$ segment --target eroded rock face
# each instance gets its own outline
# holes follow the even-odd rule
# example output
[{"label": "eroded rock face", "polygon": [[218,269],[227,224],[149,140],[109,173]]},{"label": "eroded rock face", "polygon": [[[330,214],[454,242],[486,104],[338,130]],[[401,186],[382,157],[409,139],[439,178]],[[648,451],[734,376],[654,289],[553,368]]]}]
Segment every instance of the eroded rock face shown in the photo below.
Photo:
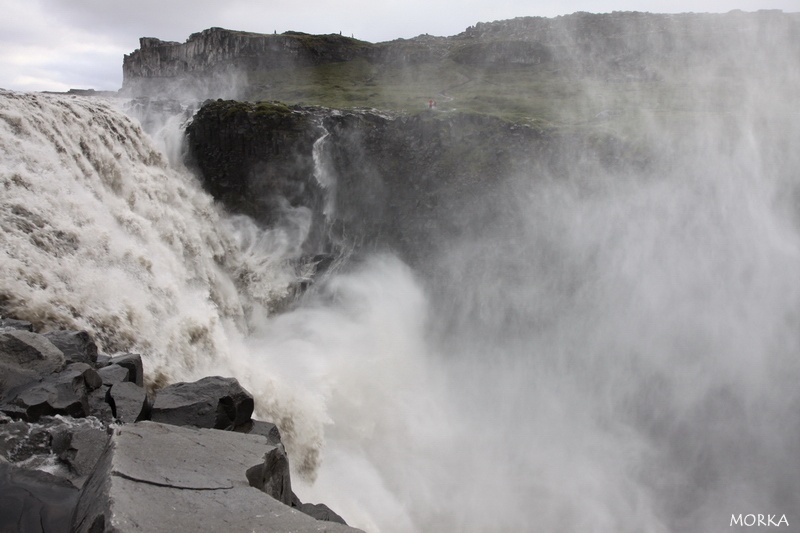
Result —
[{"label": "eroded rock face", "polygon": [[[191,160],[199,171],[205,188],[233,212],[243,213],[268,226],[281,219],[281,202],[312,211],[312,229],[304,246],[308,252],[334,251],[341,245],[388,246],[402,253],[405,259],[414,263],[454,234],[460,233],[466,220],[492,216],[492,198],[505,192],[500,187],[508,177],[537,165],[558,165],[560,142],[546,132],[481,115],[422,113],[414,116],[390,115],[369,111],[341,111],[312,107],[291,107],[289,113],[259,112],[258,105],[229,101],[206,102],[187,129]],[[323,189],[316,176],[323,168],[333,186]],[[481,211],[470,205],[477,196],[486,207]]]},{"label": "eroded rock face", "polygon": [[313,144],[324,134],[312,110],[296,107],[290,108],[281,104],[236,102],[232,101],[208,101],[198,112],[187,130],[194,165],[201,169],[203,185],[213,196],[238,212],[245,213],[265,223],[275,222],[282,204],[316,210],[322,204],[322,193],[314,178]]}]

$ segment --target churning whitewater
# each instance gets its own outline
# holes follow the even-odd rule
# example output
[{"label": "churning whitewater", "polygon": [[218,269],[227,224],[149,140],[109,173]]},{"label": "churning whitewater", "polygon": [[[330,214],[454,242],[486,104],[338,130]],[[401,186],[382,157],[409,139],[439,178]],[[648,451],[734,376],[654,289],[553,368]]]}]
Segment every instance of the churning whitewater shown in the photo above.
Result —
[{"label": "churning whitewater", "polygon": [[[673,135],[655,124],[649,132],[662,153],[645,174],[615,173],[599,164],[588,175],[520,176],[509,183],[492,223],[469,227],[433,256],[437,274],[426,278],[389,253],[366,253],[296,297],[297,263],[310,223],[304,212],[291,212],[275,228],[261,229],[246,217],[225,215],[186,169],[170,162],[138,125],[112,104],[96,100],[3,92],[0,96],[1,261],[0,303],[3,315],[90,331],[106,352],[141,351],[150,379],[158,384],[213,374],[233,375],[256,397],[256,416],[276,422],[285,438],[301,498],[326,501],[352,525],[373,532],[632,532],[721,531],[730,527],[731,515],[785,515],[793,526],[799,504],[800,348],[800,219],[796,120],[779,110],[714,115]],[[335,188],[324,168],[324,140],[314,150],[318,181]]]}]

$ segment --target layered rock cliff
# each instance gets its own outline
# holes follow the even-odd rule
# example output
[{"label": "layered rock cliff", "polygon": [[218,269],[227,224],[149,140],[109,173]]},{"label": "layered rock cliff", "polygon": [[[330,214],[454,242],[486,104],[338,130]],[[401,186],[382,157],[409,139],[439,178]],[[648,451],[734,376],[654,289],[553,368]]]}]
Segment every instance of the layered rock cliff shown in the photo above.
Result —
[{"label": "layered rock cliff", "polygon": [[163,41],[156,38],[140,38],[140,48],[123,58],[123,92],[135,96],[152,94],[169,95],[202,94],[237,95],[248,82],[248,72],[291,66],[303,66],[351,60],[370,53],[370,44],[350,38],[334,35],[321,36],[292,32],[276,35],[259,34],[215,28],[211,28],[191,35],[185,43]]},{"label": "layered rock cliff", "polygon": [[[479,23],[452,37],[433,37],[428,35],[375,44],[339,35],[311,35],[295,32],[271,35],[212,28],[191,35],[185,43],[168,42],[153,38],[141,38],[139,48],[125,57],[123,63],[123,92],[132,96],[195,95],[201,97],[247,97],[258,92],[253,86],[264,83],[265,73],[282,69],[347,64],[358,61],[388,69],[448,62],[475,67],[546,66],[566,72],[596,75],[647,78],[669,75],[670,68],[705,67],[709,53],[725,59],[714,68],[727,68],[745,63],[757,68],[750,52],[756,47],[766,60],[779,54],[787,42],[797,43],[800,38],[800,14],[786,14],[779,11],[760,11],[756,13],[731,12],[726,14],[682,14],[676,15],[624,12],[605,14],[578,13],[554,18],[526,17],[489,23]],[[368,83],[369,75],[359,82]]]}]

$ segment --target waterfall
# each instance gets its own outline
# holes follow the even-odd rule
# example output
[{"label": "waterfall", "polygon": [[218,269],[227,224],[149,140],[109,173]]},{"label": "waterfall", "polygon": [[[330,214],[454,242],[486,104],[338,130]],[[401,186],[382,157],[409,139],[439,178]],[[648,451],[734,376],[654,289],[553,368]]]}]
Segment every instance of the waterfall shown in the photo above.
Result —
[{"label": "waterfall", "polygon": [[[727,530],[733,513],[776,513],[796,522],[800,415],[800,278],[800,219],[797,210],[800,129],[789,112],[765,99],[738,114],[706,112],[691,124],[653,113],[636,116],[643,149],[655,153],[645,166],[620,168],[570,152],[568,172],[553,176],[536,167],[511,177],[492,197],[474,198],[476,212],[492,212],[492,218],[460,213],[458,231],[429,257],[435,275],[425,278],[389,252],[363,254],[287,308],[304,222],[261,228],[247,218],[223,214],[186,169],[171,165],[133,121],[100,100],[1,92],[0,97],[0,307],[2,313],[35,322],[89,330],[107,352],[143,352],[147,373],[158,383],[216,374],[235,375],[256,398],[256,417],[277,422],[285,438],[301,501],[325,501],[352,525],[374,532],[507,531],[650,533]],[[329,192],[325,215],[334,216],[335,185],[327,168],[324,133],[314,145],[315,178]]]},{"label": "waterfall", "polygon": [[314,176],[317,182],[323,190],[325,195],[323,214],[330,223],[335,218],[336,193],[336,178],[325,152],[326,143],[330,133],[322,126],[323,134],[314,142],[312,152],[314,167]]},{"label": "waterfall", "polygon": [[[0,205],[0,314],[31,321],[38,327],[63,327],[88,330],[104,352],[141,352],[149,379],[157,384],[193,379],[212,374],[235,375],[247,386],[264,375],[242,365],[247,335],[260,327],[282,302],[293,295],[296,276],[292,262],[306,233],[291,226],[263,230],[243,216],[231,217],[221,212],[186,168],[172,166],[136,123],[115,109],[117,104],[100,100],[2,91],[0,97],[0,179],[3,189]],[[320,446],[322,422],[315,414],[301,415],[304,403],[296,399],[290,383],[275,383],[259,401],[261,418],[280,419],[286,427],[287,444],[300,463]],[[298,428],[306,424],[305,436]]]}]

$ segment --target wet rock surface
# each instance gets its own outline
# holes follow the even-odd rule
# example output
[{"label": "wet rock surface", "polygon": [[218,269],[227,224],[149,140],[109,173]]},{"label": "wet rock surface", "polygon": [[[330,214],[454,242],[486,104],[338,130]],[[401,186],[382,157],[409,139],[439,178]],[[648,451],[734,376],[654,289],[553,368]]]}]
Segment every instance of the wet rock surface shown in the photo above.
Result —
[{"label": "wet rock surface", "polygon": [[[233,378],[211,376],[192,383],[176,383],[155,392],[155,407],[144,387],[144,371],[141,356],[132,353],[111,357],[99,353],[87,332],[61,331],[46,336],[33,332],[29,323],[3,318],[0,322],[0,450],[0,530],[4,533],[116,532],[249,531],[355,531],[314,506],[303,505],[292,492],[288,461],[275,424],[253,420],[254,398]],[[162,422],[150,422],[151,415]]]}]

